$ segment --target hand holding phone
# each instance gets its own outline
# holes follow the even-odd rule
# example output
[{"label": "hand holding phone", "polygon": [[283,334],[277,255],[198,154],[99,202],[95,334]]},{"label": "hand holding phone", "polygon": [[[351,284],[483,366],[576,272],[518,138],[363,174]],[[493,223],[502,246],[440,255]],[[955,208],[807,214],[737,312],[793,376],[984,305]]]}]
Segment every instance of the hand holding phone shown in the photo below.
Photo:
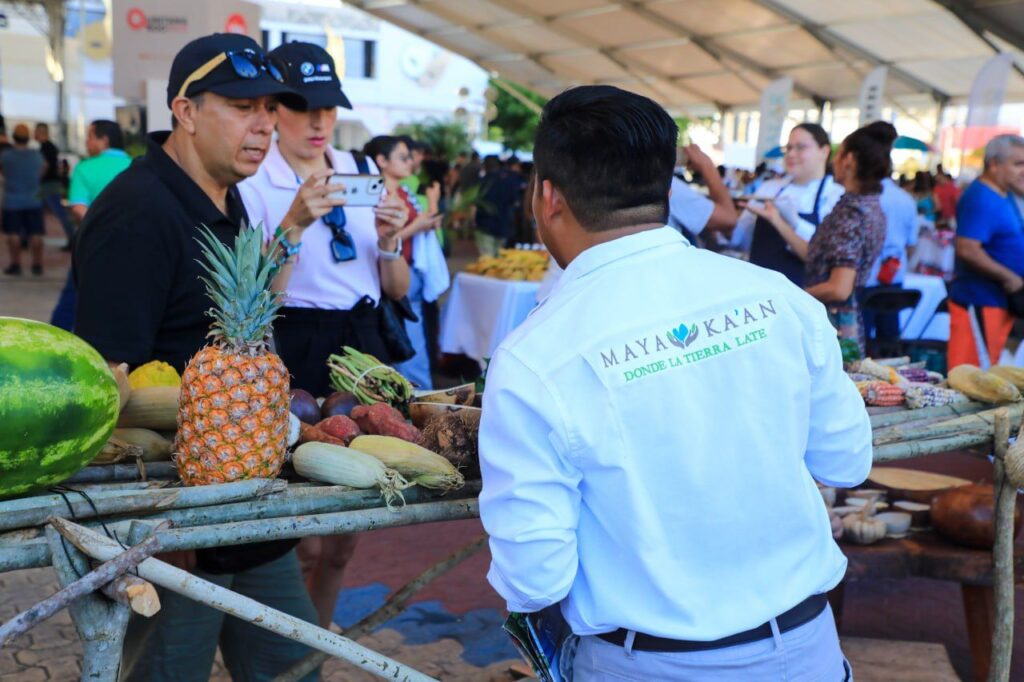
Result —
[{"label": "hand holding phone", "polygon": [[355,175],[333,174],[329,181],[331,185],[340,185],[344,188],[328,194],[328,198],[334,200],[344,200],[347,207],[372,207],[379,204],[384,190],[384,177],[377,175]]}]

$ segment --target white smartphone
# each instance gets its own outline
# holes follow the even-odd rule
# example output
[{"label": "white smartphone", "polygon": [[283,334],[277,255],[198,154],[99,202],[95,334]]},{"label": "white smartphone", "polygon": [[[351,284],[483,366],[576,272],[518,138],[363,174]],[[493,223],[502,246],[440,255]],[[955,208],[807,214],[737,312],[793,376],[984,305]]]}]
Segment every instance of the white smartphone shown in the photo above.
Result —
[{"label": "white smartphone", "polygon": [[328,184],[342,184],[346,188],[342,191],[334,192],[327,196],[332,199],[346,199],[346,206],[359,207],[376,206],[380,201],[384,188],[384,177],[377,175],[354,175],[336,174],[329,177]]}]

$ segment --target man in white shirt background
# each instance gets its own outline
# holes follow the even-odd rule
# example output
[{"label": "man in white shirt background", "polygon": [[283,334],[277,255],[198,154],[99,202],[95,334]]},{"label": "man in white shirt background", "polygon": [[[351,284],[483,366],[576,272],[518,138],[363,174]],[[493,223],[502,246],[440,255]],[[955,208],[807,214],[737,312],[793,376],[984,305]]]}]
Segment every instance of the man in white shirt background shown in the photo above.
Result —
[{"label": "man in white shirt background", "polygon": [[702,238],[714,246],[717,233],[727,232],[736,226],[738,216],[733,200],[714,163],[696,144],[690,144],[680,149],[685,161],[685,165],[704,179],[708,192],[706,196],[698,192],[677,175],[673,175],[669,205],[669,224],[682,231],[683,235],[697,246]]},{"label": "man in white shirt background", "polygon": [[567,91],[547,103],[538,129],[534,154],[537,176],[533,206],[542,240],[565,272],[548,298],[498,347],[490,366],[480,439],[483,486],[479,504],[493,557],[488,579],[513,612],[535,612],[556,603],[578,640],[574,663],[578,680],[845,680],[849,674],[824,594],[841,580],[847,567],[814,480],[847,488],[864,480],[871,466],[871,428],[859,394],[842,370],[841,352],[823,306],[779,274],[693,247],[666,223],[677,129],[665,110],[649,99],[608,86],[584,86]]}]

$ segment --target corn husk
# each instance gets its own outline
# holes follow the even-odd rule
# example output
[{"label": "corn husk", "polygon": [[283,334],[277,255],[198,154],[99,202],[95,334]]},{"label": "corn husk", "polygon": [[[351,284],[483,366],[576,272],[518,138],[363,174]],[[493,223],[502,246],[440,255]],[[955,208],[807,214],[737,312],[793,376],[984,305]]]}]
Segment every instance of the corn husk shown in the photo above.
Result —
[{"label": "corn husk", "polygon": [[378,487],[389,509],[394,509],[394,504],[397,499],[404,507],[405,501],[401,490],[411,485],[398,471],[387,467],[377,458],[351,448],[321,442],[308,442],[299,446],[292,455],[292,463],[297,473],[307,478],[333,484],[363,489]]},{"label": "corn husk", "polygon": [[464,477],[447,459],[416,444],[392,437],[370,435],[356,437],[350,444],[351,448],[372,456],[380,460],[384,465],[401,473],[407,480],[427,488],[443,490],[453,490],[464,486]]},{"label": "corn husk", "polygon": [[994,374],[983,371],[977,367],[969,365],[960,365],[951,369],[948,375],[949,386],[975,400],[995,404],[1021,401],[1021,394],[1015,385],[1003,378]]}]

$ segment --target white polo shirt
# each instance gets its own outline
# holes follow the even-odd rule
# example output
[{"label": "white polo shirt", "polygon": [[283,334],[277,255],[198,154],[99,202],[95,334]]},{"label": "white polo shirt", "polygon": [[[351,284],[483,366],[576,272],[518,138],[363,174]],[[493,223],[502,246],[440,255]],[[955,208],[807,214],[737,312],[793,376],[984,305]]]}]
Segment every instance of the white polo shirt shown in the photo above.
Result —
[{"label": "white polo shirt", "polygon": [[836,585],[844,575],[847,561],[832,538],[828,514],[814,481],[848,487],[865,480],[872,462],[871,426],[858,390],[843,371],[839,345],[823,305],[776,273],[688,245],[677,231],[666,226],[592,247],[572,261],[550,296],[499,346],[490,363],[480,436],[483,488],[478,502],[493,556],[488,578],[512,611],[532,612],[559,601],[575,634],[597,634],[622,627],[662,637],[708,641],[747,630]]},{"label": "white polo shirt", "polygon": [[[331,254],[330,243],[333,232],[319,219],[311,224],[303,233],[301,250],[292,271],[285,297],[285,306],[337,310],[350,310],[365,295],[378,302],[381,292],[378,262],[377,235],[372,207],[346,208],[346,230],[352,235],[358,255],[354,261],[336,263]],[[266,240],[270,240],[290,207],[301,183],[282,155],[276,139],[271,145],[266,158],[255,175],[240,183],[238,187],[250,219],[254,224],[262,223]],[[352,154],[329,148],[333,167],[336,173],[355,174],[359,172]],[[378,172],[372,160],[368,160],[370,173]]]}]

